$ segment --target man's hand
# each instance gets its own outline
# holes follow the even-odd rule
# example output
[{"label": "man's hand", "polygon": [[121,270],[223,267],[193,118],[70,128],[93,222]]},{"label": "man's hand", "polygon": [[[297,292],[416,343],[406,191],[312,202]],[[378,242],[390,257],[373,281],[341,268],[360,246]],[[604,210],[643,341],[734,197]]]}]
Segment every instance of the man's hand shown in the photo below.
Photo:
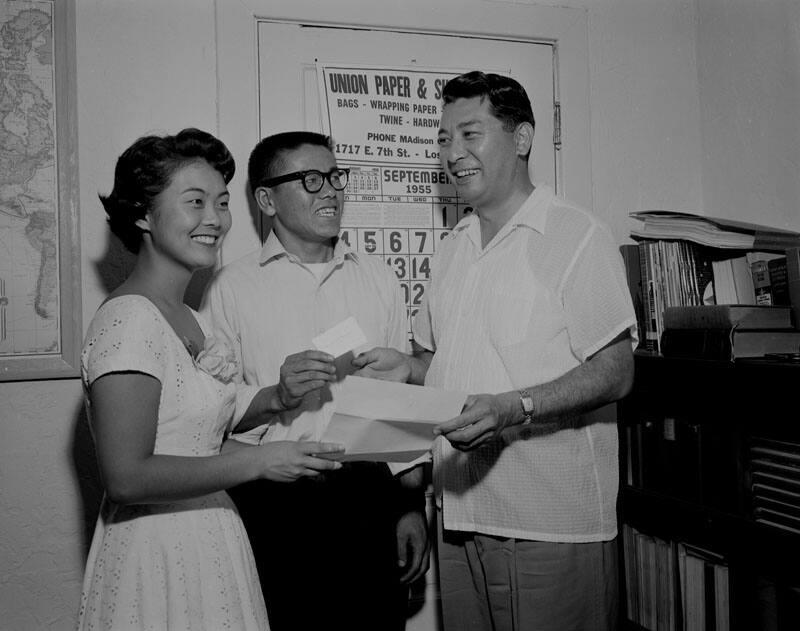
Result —
[{"label": "man's hand", "polygon": [[398,566],[405,570],[400,579],[402,583],[409,584],[417,580],[425,574],[429,565],[429,559],[430,543],[428,537],[426,519],[424,513],[415,510],[402,515],[396,525]]},{"label": "man's hand", "polygon": [[280,369],[280,378],[277,388],[277,393],[281,406],[285,409],[291,409],[299,405],[303,397],[308,393],[322,387],[335,380],[336,371],[333,356],[318,350],[306,350],[287,357]]},{"label": "man's hand", "polygon": [[361,354],[353,360],[352,365],[359,370],[355,374],[362,377],[406,383],[411,374],[410,357],[392,348],[376,347]]},{"label": "man's hand", "polygon": [[500,435],[505,427],[513,423],[515,415],[519,412],[519,400],[515,392],[496,395],[482,394],[468,396],[463,409],[460,415],[435,427],[433,433],[442,435],[457,449],[463,451],[470,451],[490,441],[496,440]]}]

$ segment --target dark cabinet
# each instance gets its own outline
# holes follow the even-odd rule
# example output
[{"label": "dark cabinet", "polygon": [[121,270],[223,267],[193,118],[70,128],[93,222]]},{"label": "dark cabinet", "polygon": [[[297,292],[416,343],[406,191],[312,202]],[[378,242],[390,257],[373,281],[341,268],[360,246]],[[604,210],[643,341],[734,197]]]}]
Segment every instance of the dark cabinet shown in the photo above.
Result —
[{"label": "dark cabinet", "polygon": [[730,362],[665,358],[657,355],[637,354],[635,386],[631,394],[618,405],[620,440],[620,476],[621,606],[624,625],[631,629],[700,629],[769,630],[800,629],[800,363],[760,360]]}]

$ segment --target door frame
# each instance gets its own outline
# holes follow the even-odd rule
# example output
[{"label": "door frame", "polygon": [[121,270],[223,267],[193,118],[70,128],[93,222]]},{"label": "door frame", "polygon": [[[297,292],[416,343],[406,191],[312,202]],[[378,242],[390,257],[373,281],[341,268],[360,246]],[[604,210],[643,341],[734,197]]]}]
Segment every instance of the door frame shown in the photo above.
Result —
[{"label": "door frame", "polygon": [[[216,55],[218,94],[218,134],[231,150],[238,164],[237,175],[230,187],[236,207],[245,209],[248,197],[246,171],[247,158],[259,135],[258,82],[258,21],[285,22],[332,28],[359,28],[438,35],[461,36],[551,44],[554,50],[554,96],[559,101],[562,130],[561,148],[556,154],[556,173],[560,176],[559,193],[591,210],[592,202],[587,10],[515,3],[499,0],[406,0],[338,0],[324,4],[314,0],[214,0],[216,19]],[[251,212],[251,221],[239,213],[223,248],[223,262],[229,262],[260,245],[253,208]]]}]

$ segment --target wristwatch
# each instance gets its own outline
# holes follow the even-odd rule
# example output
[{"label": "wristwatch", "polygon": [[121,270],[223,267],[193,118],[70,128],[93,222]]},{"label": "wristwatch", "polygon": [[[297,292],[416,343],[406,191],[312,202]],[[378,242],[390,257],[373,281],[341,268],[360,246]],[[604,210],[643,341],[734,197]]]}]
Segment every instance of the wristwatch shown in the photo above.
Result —
[{"label": "wristwatch", "polygon": [[528,391],[522,388],[519,392],[520,401],[525,418],[522,424],[525,425],[529,425],[533,420],[534,406],[532,397]]}]

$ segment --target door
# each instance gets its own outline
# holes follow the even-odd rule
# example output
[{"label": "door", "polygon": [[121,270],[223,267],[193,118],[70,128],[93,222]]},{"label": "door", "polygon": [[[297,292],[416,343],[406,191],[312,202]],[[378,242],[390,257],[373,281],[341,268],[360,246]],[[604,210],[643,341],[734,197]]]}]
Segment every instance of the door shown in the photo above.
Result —
[{"label": "door", "polygon": [[[261,137],[291,129],[303,129],[332,134],[339,165],[351,168],[341,235],[356,250],[378,256],[394,269],[403,287],[409,315],[414,316],[429,281],[430,259],[438,242],[472,208],[455,194],[439,166],[436,148],[441,83],[455,74],[475,69],[510,75],[522,84],[532,101],[537,126],[530,164],[532,181],[547,183],[557,189],[557,147],[554,136],[554,50],[552,44],[494,38],[457,36],[374,29],[352,29],[260,20],[257,25],[258,64],[259,132]],[[270,228],[264,221],[261,226],[262,240]]]},{"label": "door", "polygon": [[[376,110],[373,97],[386,105],[415,101],[419,78],[428,72],[433,79],[424,85],[435,88],[436,78],[476,69],[510,75],[522,83],[531,99],[537,124],[531,162],[532,180],[560,188],[558,149],[554,141],[554,105],[557,100],[554,45],[504,38],[455,36],[384,29],[332,27],[256,19],[258,123],[260,137],[292,129],[304,129],[332,134],[339,164],[351,168],[341,235],[358,251],[381,257],[395,271],[404,289],[409,315],[414,314],[429,282],[430,259],[440,238],[470,209],[442,179],[437,157],[426,157],[426,150],[435,151],[438,125],[417,124],[414,137],[421,137],[419,152],[407,148],[395,127],[396,115],[418,117],[433,123],[440,112],[437,94],[431,94],[429,111],[400,113],[387,109]],[[413,587],[407,631],[432,631],[438,627],[435,557],[423,588]],[[348,118],[348,112],[325,101],[335,93],[345,102],[374,110],[365,114],[359,112],[373,137],[351,138],[358,117]],[[393,87],[392,77],[413,78],[412,88]],[[269,228],[261,214],[260,232],[263,240]],[[380,99],[375,94],[376,76],[380,77]],[[247,61],[240,57],[238,66],[229,66],[231,73]],[[368,91],[359,79],[365,75]],[[368,143],[373,155],[364,155]],[[329,75],[339,75],[331,85]],[[423,144],[428,134],[432,143]],[[231,250],[240,251],[236,243]]]}]

